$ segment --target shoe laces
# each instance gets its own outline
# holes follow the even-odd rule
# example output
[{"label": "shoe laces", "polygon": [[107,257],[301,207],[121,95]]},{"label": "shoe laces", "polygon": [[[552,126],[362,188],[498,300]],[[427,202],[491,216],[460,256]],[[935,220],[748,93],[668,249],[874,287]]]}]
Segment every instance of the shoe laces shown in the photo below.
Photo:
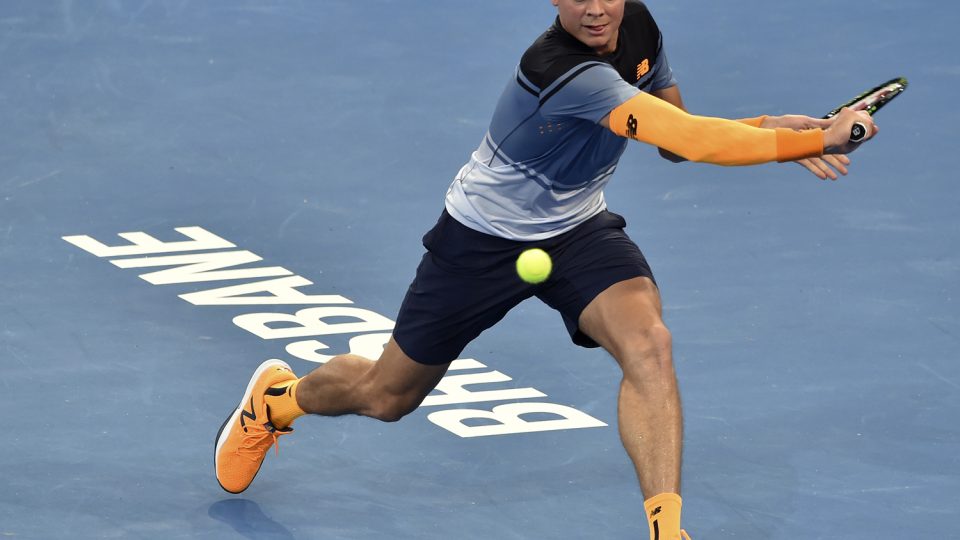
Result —
[{"label": "shoe laces", "polygon": [[681,535],[684,540],[691,540],[690,536],[689,536],[685,530],[681,529],[680,532]]},{"label": "shoe laces", "polygon": [[258,462],[262,460],[266,452],[270,447],[275,445],[275,449],[277,456],[279,453],[279,436],[288,434],[292,430],[277,430],[271,423],[265,424],[252,424],[245,426],[244,436],[241,444],[237,447],[236,452],[239,455],[244,456],[253,461]]}]

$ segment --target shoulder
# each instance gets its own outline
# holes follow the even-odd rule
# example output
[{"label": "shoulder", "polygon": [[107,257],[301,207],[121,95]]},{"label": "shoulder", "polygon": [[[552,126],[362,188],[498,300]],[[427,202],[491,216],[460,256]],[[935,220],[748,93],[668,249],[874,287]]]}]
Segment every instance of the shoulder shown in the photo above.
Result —
[{"label": "shoulder", "polygon": [[660,30],[650,11],[644,3],[638,0],[627,0],[625,6],[624,17],[621,28],[628,38],[637,38],[647,41],[660,42]]},{"label": "shoulder", "polygon": [[652,75],[658,67],[656,63],[660,57],[663,41],[659,28],[645,4],[637,0],[627,0],[619,37],[620,41],[617,50],[609,59],[611,63],[624,80],[637,85],[642,89],[653,80]]},{"label": "shoulder", "polygon": [[520,71],[523,77],[539,90],[545,89],[578,66],[589,63],[597,63],[601,61],[591,49],[562,30],[557,22],[540,35],[537,39],[526,51],[521,58]]},{"label": "shoulder", "polygon": [[626,0],[624,12],[624,21],[637,18],[641,19],[648,18],[652,20],[652,16],[649,11],[645,3],[639,0]]}]

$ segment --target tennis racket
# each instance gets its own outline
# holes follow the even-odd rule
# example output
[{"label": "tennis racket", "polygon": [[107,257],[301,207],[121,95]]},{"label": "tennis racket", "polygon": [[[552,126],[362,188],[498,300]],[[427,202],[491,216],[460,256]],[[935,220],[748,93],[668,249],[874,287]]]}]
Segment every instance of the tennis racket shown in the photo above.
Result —
[{"label": "tennis racket", "polygon": [[[879,110],[903,92],[908,86],[907,78],[899,77],[890,80],[872,89],[860,94],[826,114],[823,118],[828,119],[839,113],[841,109],[848,107],[854,110],[863,110],[872,116]],[[850,141],[856,143],[860,142],[866,137],[867,129],[863,123],[857,122],[852,126]]]}]

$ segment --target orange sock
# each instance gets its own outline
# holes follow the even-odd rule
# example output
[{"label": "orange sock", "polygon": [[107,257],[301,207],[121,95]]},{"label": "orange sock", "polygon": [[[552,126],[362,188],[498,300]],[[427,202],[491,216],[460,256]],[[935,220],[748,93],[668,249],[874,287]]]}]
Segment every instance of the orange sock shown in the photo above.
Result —
[{"label": "orange sock", "polygon": [[644,503],[650,528],[650,540],[681,540],[680,525],[682,498],[676,493],[662,493],[648,499]]},{"label": "orange sock", "polygon": [[295,419],[306,414],[299,405],[296,399],[296,389],[301,379],[298,379],[292,383],[286,382],[269,388],[266,393],[265,402],[268,408],[268,414],[271,422],[276,428],[281,429],[289,427]]}]

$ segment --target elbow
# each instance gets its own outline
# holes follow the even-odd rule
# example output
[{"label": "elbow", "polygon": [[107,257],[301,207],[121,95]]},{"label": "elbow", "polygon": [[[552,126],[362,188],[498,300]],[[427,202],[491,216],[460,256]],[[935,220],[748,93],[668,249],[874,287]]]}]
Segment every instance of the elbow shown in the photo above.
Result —
[{"label": "elbow", "polygon": [[[686,161],[701,163],[714,163],[715,156],[715,152],[712,152],[707,149],[693,147],[689,147],[675,153],[669,150],[662,149],[661,154],[664,158],[675,162]],[[670,156],[674,156],[672,160]]]},{"label": "elbow", "polygon": [[[752,161],[741,159],[722,149],[709,148],[706,147],[702,148],[688,148],[683,151],[683,154],[674,154],[678,159],[678,161],[688,161],[698,163],[703,163],[722,166],[735,166],[739,165],[752,164]],[[665,156],[666,159],[671,159]]]},{"label": "elbow", "polygon": [[669,161],[673,163],[678,163],[683,162],[688,160],[681,156],[663,148],[658,148],[659,155],[664,159]]}]

